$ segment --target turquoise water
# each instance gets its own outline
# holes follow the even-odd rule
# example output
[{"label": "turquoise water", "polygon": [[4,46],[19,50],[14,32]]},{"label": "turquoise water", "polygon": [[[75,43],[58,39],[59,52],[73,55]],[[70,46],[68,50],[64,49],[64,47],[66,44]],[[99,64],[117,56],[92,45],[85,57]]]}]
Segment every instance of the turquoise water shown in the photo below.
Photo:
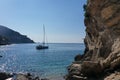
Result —
[{"label": "turquoise water", "polygon": [[67,71],[66,67],[71,64],[74,59],[75,55],[80,54],[82,54],[84,50],[84,44],[72,43],[56,43],[52,44],[53,43],[49,44],[49,49],[43,50],[36,50],[35,48],[37,44],[14,44],[6,46],[1,46],[0,49],[0,55],[4,56],[1,58],[0,59],[0,71],[10,72],[14,72],[18,73],[19,72],[25,73],[29,72],[36,75],[41,76],[43,78],[50,78],[52,80],[56,80],[57,77],[57,80],[62,80],[64,75],[68,72]]}]

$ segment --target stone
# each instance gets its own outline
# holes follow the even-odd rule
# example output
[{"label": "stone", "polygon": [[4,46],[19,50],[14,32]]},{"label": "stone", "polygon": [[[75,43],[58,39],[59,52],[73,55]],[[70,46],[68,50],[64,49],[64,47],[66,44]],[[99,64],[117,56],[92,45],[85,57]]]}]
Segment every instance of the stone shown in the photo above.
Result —
[{"label": "stone", "polygon": [[28,78],[24,75],[22,74],[18,74],[16,77],[17,80],[29,80],[29,78]]},{"label": "stone", "polygon": [[76,61],[80,61],[82,59],[82,55],[79,54],[75,56],[74,60]]},{"label": "stone", "polygon": [[13,76],[14,75],[8,74],[10,73],[0,72],[0,80],[4,80]]},{"label": "stone", "polygon": [[99,62],[85,61],[81,64],[81,73],[85,75],[86,76],[91,76],[89,77],[93,76],[96,77],[101,74],[102,70],[102,68]]},{"label": "stone", "polygon": [[88,77],[83,77],[75,75],[73,75],[71,80],[86,80],[87,78]]},{"label": "stone", "polygon": [[106,77],[105,78],[104,80],[120,80],[120,72],[116,73],[113,73]]},{"label": "stone", "polygon": [[50,80],[46,78],[42,79],[40,80]]}]

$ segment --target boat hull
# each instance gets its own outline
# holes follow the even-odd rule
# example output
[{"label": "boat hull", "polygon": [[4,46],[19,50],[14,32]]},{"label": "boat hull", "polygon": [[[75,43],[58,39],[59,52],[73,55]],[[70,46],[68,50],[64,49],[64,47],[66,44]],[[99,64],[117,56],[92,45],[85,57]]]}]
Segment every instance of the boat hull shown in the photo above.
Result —
[{"label": "boat hull", "polygon": [[50,47],[46,46],[39,45],[37,46],[36,47],[37,50],[48,49]]}]

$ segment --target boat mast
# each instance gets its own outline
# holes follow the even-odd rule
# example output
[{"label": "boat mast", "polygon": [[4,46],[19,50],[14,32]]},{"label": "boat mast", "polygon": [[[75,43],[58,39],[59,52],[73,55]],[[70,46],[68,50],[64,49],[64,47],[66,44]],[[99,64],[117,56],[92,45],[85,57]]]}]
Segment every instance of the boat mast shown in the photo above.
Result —
[{"label": "boat mast", "polygon": [[45,27],[43,23],[43,45],[45,45]]}]

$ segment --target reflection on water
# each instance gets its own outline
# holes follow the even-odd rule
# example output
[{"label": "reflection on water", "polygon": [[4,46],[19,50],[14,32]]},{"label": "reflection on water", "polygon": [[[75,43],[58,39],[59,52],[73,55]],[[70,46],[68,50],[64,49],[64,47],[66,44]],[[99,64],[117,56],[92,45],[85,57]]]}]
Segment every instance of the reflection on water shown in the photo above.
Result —
[{"label": "reflection on water", "polygon": [[61,43],[55,44],[49,44],[50,48],[45,50],[36,50],[35,48],[37,44],[16,44],[5,46],[1,46],[0,49],[0,55],[4,56],[1,58],[0,59],[0,71],[9,72],[17,72],[15,73],[21,72],[25,72],[23,73],[29,72],[36,75],[40,76],[44,78],[45,77],[49,78],[53,80],[57,78],[57,80],[61,79],[66,73],[66,67],[74,60],[74,56],[79,53],[83,53],[84,49],[84,45],[82,44],[71,44],[66,43],[60,44]]}]

